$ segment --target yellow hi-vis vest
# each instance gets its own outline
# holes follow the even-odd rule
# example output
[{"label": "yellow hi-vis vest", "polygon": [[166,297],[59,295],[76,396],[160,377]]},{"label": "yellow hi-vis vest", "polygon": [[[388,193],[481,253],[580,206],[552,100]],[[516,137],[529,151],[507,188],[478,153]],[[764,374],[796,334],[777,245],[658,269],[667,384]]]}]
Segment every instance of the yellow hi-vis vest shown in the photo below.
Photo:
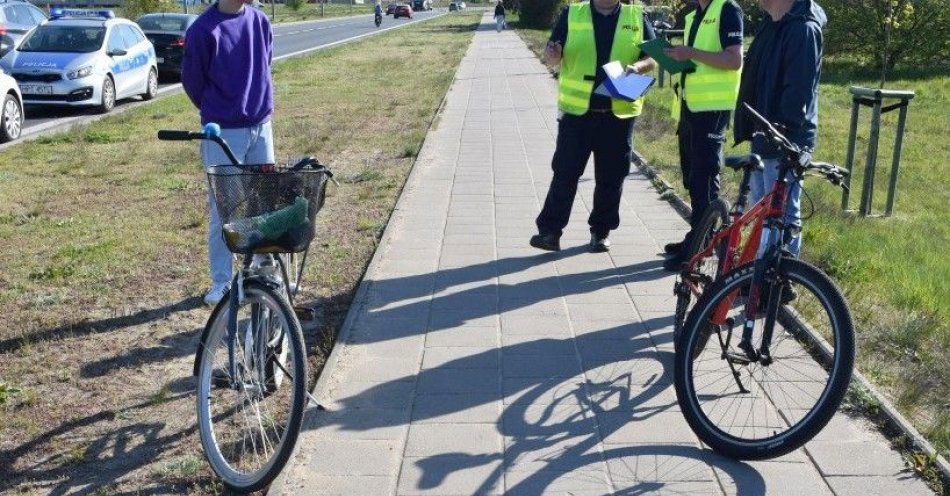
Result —
[{"label": "yellow hi-vis vest", "polygon": [[[680,98],[685,99],[687,107],[691,112],[735,110],[740,84],[741,70],[729,70],[716,68],[694,59],[696,66],[695,71],[685,75],[685,88],[679,88],[679,96],[674,91],[674,102],[671,109],[674,119],[680,119]],[[713,0],[708,6],[691,46],[700,50],[719,53],[722,49],[719,32],[721,12],[723,7],[728,0]],[[694,11],[685,17],[684,36],[688,38],[696,12]]]},{"label": "yellow hi-vis vest", "polygon": [[[583,115],[588,111],[597,67],[597,57],[591,9],[589,2],[570,4],[568,15],[568,31],[559,78],[559,90],[558,105],[560,110],[568,114]],[[621,5],[610,55],[610,61],[618,61],[625,66],[633,63],[640,58],[640,46],[643,38],[643,25],[642,8],[637,5],[622,5]],[[642,98],[632,102],[612,99],[612,112],[619,118],[629,118],[640,115],[642,108]]]}]

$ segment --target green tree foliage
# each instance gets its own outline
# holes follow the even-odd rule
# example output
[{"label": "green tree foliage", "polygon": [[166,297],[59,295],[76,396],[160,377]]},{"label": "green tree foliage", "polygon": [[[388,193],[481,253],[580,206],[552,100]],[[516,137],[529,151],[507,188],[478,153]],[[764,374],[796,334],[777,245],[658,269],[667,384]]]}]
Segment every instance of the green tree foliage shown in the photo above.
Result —
[{"label": "green tree foliage", "polygon": [[841,53],[855,56],[865,61],[872,62],[876,68],[889,70],[900,64],[923,64],[947,60],[950,49],[950,8],[946,0],[819,0],[829,16],[829,22],[825,32],[826,52],[830,54]]},{"label": "green tree foliage", "polygon": [[292,11],[296,12],[300,10],[305,4],[307,0],[285,0],[286,7]]},{"label": "green tree foliage", "polygon": [[520,21],[525,27],[541,29],[551,29],[561,9],[567,2],[563,0],[520,0]]},{"label": "green tree foliage", "polygon": [[126,0],[123,5],[123,13],[124,17],[134,20],[142,15],[159,12],[177,12],[181,11],[181,6],[170,0]]}]

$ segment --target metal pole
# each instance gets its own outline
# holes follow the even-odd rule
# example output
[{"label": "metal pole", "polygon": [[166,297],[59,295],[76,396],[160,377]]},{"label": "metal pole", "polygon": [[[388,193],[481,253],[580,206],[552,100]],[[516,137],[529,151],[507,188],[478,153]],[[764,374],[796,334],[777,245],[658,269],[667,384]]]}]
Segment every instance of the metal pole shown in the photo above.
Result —
[{"label": "metal pole", "polygon": [[860,104],[857,97],[853,98],[847,153],[846,155],[845,166],[851,173],[845,179],[845,183],[842,192],[842,196],[841,207],[843,211],[848,209],[849,198],[851,183],[851,178],[853,174],[854,156],[856,141],[856,135],[858,123],[858,119]]},{"label": "metal pole", "polygon": [[903,137],[905,129],[905,123],[908,105],[908,101],[904,100],[900,109],[896,133],[891,172],[888,189],[888,193],[885,212],[885,216],[892,215],[894,205],[900,160],[901,158]]},{"label": "metal pole", "polygon": [[869,141],[869,145],[866,163],[861,205],[859,212],[861,216],[866,216],[871,213],[873,197],[874,180],[879,137],[882,101],[882,99],[879,94],[874,102],[872,117],[870,125]]},{"label": "metal pole", "polygon": [[271,19],[272,17],[273,22],[277,23],[276,16],[276,0],[271,0],[272,4],[272,14]]}]

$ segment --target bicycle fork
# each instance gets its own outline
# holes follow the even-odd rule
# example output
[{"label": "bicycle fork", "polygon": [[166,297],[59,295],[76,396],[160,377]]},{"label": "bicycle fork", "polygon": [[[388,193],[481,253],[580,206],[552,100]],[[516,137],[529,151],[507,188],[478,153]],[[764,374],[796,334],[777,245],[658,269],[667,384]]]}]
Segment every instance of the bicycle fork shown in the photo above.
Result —
[{"label": "bicycle fork", "polygon": [[[783,227],[773,224],[768,227],[769,244],[764,255],[755,261],[753,276],[744,310],[744,320],[741,339],[737,346],[743,351],[750,362],[759,362],[763,365],[769,365],[772,361],[770,347],[773,336],[781,294],[784,288],[778,278],[779,268],[781,261],[781,243],[773,241],[776,236],[782,236]],[[762,340],[757,350],[752,341],[756,319],[764,302],[766,312]],[[764,293],[765,301],[761,301]]]}]

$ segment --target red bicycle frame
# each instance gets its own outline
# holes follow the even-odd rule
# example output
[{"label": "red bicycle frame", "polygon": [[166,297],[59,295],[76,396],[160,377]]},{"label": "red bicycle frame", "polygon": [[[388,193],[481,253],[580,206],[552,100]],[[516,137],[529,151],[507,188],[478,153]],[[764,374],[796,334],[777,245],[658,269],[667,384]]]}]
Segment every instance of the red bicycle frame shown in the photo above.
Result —
[{"label": "red bicycle frame", "polygon": [[[726,248],[719,261],[719,274],[724,274],[736,267],[754,261],[759,251],[765,220],[772,218],[781,218],[784,213],[788,185],[780,176],[769,193],[750,208],[743,212],[736,208],[731,212],[732,222],[727,228],[717,233],[705,248],[690,259],[687,265],[687,273],[693,273],[700,262],[713,254],[714,250],[724,241]],[[715,324],[724,324],[735,295],[729,295],[712,315],[710,321]],[[684,281],[694,295],[698,297],[703,292],[695,278],[685,277]],[[742,233],[745,227],[752,225],[750,236],[738,257],[736,256],[742,240]]]}]

